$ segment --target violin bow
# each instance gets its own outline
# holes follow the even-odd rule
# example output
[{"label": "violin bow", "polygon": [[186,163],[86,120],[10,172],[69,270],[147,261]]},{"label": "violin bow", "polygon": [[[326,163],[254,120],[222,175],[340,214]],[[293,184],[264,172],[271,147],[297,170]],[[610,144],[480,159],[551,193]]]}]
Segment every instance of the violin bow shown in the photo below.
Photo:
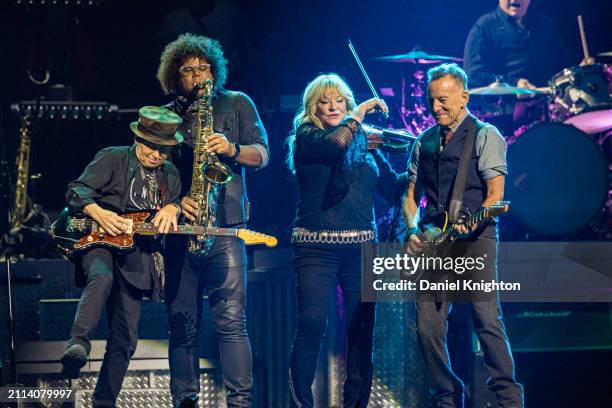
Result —
[{"label": "violin bow", "polygon": [[[378,93],[372,83],[362,63],[361,62],[359,57],[350,39],[348,39],[348,46],[354,58],[364,77],[374,97],[378,99],[381,99]],[[389,116],[388,112],[382,112],[385,118],[388,120]]]}]

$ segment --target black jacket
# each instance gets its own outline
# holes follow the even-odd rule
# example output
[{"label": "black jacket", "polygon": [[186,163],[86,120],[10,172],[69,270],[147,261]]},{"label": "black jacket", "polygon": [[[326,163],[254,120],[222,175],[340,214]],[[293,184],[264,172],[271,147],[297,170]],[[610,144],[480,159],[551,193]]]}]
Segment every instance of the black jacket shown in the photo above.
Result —
[{"label": "black jacket", "polygon": [[[120,213],[126,212],[128,197],[128,184],[135,175],[139,167],[135,152],[135,145],[131,146],[110,147],[100,150],[89,165],[85,169],[79,178],[69,183],[66,197],[67,203],[75,213],[81,213],[85,206],[94,202],[107,209]],[[181,186],[181,182],[177,168],[168,161],[164,161],[162,169],[166,183],[162,180],[162,185],[166,184],[168,190],[166,194],[162,191],[162,206],[171,203],[178,203]]]},{"label": "black jacket", "polygon": [[[81,213],[85,206],[92,203],[96,203],[102,207],[120,214],[126,212],[129,195],[129,183],[134,177],[139,168],[138,161],[135,154],[135,145],[131,146],[111,147],[100,150],[92,161],[85,169],[79,178],[69,183],[66,196],[69,207],[76,213]],[[147,244],[142,251],[137,237],[137,244],[131,252],[114,256],[115,266],[129,283],[138,288],[145,290],[151,288],[149,276],[143,275],[152,273],[152,258],[150,253],[154,248],[149,241],[141,241]],[[179,202],[181,185],[178,171],[172,163],[165,161],[162,166],[162,180],[160,184],[162,205]],[[85,282],[84,275],[80,260],[75,260],[77,286],[84,286]],[[154,300],[160,292],[157,284],[154,293]]]}]

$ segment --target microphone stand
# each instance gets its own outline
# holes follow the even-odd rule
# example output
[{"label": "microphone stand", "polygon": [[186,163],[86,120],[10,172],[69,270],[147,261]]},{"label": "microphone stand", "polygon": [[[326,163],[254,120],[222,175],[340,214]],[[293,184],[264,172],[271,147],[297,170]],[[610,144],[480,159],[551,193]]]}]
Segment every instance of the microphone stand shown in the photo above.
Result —
[{"label": "microphone stand", "polygon": [[[24,385],[17,383],[17,379],[15,341],[15,321],[13,287],[12,258],[18,254],[18,249],[22,240],[22,235],[17,231],[10,231],[11,225],[11,210],[10,205],[7,205],[7,214],[8,227],[6,232],[2,237],[0,244],[1,252],[4,256],[4,262],[6,271],[7,291],[8,313],[7,319],[8,333],[9,357],[8,361],[9,367],[9,382],[6,386],[21,387]],[[4,135],[3,117],[1,116],[2,108],[0,99],[0,142],[2,145],[2,156],[1,163],[4,173],[3,190],[1,195],[6,198],[5,202],[9,202],[8,198],[10,194],[10,172],[6,155],[6,145]],[[29,70],[27,73],[31,81],[37,85],[41,86],[41,91],[37,98],[37,103],[33,115],[35,121],[39,119],[40,103],[42,96],[43,86],[47,84],[50,78],[49,71],[46,71],[45,78],[41,81],[35,80]],[[1,384],[4,378],[0,378]]]},{"label": "microphone stand", "polygon": [[[11,263],[11,258],[15,255],[17,247],[19,246],[20,234],[10,234],[11,211],[9,202],[10,190],[10,172],[8,162],[6,156],[6,146],[4,135],[4,122],[2,112],[2,102],[0,99],[0,147],[2,150],[2,156],[0,160],[0,170],[2,173],[2,185],[0,195],[5,203],[7,203],[6,213],[7,229],[0,240],[0,253],[3,253],[6,273],[6,277],[8,314],[7,318],[8,344],[9,355],[8,357],[9,373],[8,384],[17,385],[15,346],[15,318],[14,314],[13,281]],[[4,383],[4,375],[0,380],[0,384]]]}]

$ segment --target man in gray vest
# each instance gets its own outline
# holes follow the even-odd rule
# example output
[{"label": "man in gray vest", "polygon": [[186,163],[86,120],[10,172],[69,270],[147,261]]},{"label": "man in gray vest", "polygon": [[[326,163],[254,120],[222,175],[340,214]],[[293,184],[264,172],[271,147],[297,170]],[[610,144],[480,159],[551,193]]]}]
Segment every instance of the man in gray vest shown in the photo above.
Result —
[{"label": "man in gray vest", "polygon": [[[443,64],[428,70],[428,96],[431,112],[437,124],[421,134],[414,146],[409,164],[409,186],[403,202],[403,211],[408,228],[407,239],[414,250],[423,249],[418,221],[419,205],[422,196],[426,196],[425,218],[448,211],[452,218],[460,219],[502,199],[504,190],[504,178],[507,173],[505,141],[495,127],[478,121],[468,110],[467,74],[456,64]],[[430,388],[438,407],[463,407],[464,384],[452,371],[446,341],[447,318],[451,310],[453,297],[450,293],[422,291],[417,298],[417,333],[430,381]],[[485,353],[485,365],[491,377],[487,384],[497,395],[500,406],[507,408],[523,407],[523,388],[515,381],[514,364],[502,319],[498,297],[496,292],[484,301],[472,301],[470,305],[476,333]],[[460,238],[453,246],[450,253],[456,257],[485,257],[490,261],[472,278],[489,280],[496,279],[497,239],[497,225],[493,222],[468,229],[462,225],[453,226]],[[460,164],[463,156],[468,160],[462,197],[462,203],[459,207],[451,204]],[[473,144],[466,156],[463,152],[466,141]],[[446,275],[454,279],[459,272],[455,270]],[[425,279],[432,279],[434,273],[423,275]]]}]

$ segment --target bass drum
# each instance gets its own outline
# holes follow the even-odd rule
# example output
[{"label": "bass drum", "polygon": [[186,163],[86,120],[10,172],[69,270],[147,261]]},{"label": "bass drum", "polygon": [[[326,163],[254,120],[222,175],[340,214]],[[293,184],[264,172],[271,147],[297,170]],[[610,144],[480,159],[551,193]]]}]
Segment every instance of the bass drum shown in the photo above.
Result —
[{"label": "bass drum", "polygon": [[608,193],[608,161],[599,147],[588,135],[573,126],[557,123],[544,123],[527,131],[508,149],[508,167],[509,173],[506,183],[506,196],[511,202],[510,214],[524,225],[526,231],[534,232],[548,236],[556,236],[574,233],[579,231],[595,218],[603,207]]}]

